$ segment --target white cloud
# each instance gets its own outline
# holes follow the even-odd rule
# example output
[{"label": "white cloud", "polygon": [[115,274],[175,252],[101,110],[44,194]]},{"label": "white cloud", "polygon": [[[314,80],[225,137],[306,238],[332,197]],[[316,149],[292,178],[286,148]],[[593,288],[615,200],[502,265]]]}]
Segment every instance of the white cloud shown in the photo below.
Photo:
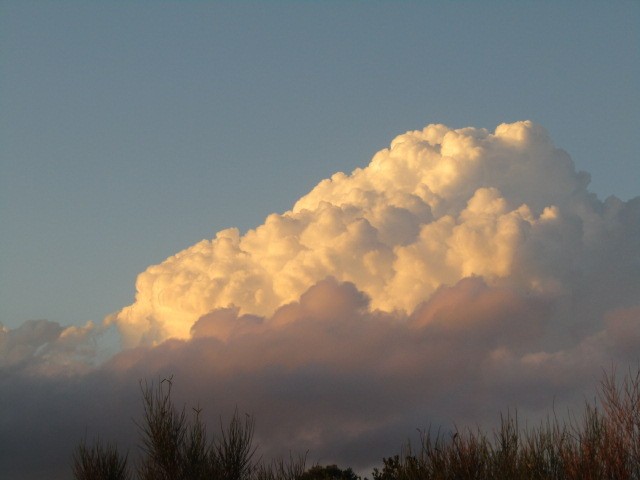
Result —
[{"label": "white cloud", "polygon": [[[372,309],[410,312],[443,285],[451,285],[468,276],[481,276],[491,284],[503,282],[534,292],[574,291],[585,277],[604,267],[598,263],[612,258],[617,247],[611,233],[624,232],[622,242],[638,241],[638,230],[630,231],[639,208],[613,199],[603,203],[587,190],[589,175],[576,171],[568,154],[554,146],[543,128],[530,122],[498,125],[495,132],[472,128],[454,130],[442,125],[433,125],[395,137],[389,148],[376,153],[370,164],[347,175],[338,173],[323,181],[285,213],[269,215],[264,224],[242,235],[235,229],[222,230],[212,241],[204,240],[138,275],[135,303],[114,315],[111,320],[118,325],[128,345],[149,344],[173,337],[186,339],[196,319],[218,308],[238,308],[241,314],[270,315],[279,307],[296,299],[310,286],[329,275],[353,283],[370,297]],[[605,289],[616,289],[616,284],[608,284]]]}]

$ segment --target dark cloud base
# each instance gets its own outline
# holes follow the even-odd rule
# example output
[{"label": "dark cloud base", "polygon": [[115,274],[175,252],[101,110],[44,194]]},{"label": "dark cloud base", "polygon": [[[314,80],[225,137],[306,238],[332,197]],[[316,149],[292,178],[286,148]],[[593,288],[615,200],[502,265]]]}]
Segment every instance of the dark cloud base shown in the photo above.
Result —
[{"label": "dark cloud base", "polygon": [[[416,428],[460,425],[494,425],[501,411],[517,407],[521,415],[534,422],[555,407],[570,405],[579,410],[584,396],[593,396],[602,366],[634,364],[633,352],[640,352],[640,307],[610,311],[598,332],[567,343],[561,351],[544,351],[545,340],[565,299],[536,296],[505,287],[491,286],[477,276],[440,289],[410,315],[370,312],[366,296],[352,285],[329,278],[313,286],[297,302],[281,307],[270,318],[242,317],[233,309],[213,311],[194,324],[191,340],[169,340],[155,347],[144,347],[123,351],[104,364],[66,375],[63,368],[52,372],[36,351],[22,362],[3,369],[0,385],[0,470],[11,478],[42,479],[69,478],[71,451],[83,437],[117,441],[122,447],[136,449],[137,435],[134,421],[142,412],[139,382],[173,376],[176,405],[203,406],[205,418],[214,429],[221,415],[228,419],[235,408],[256,416],[258,444],[264,457],[307,451],[311,462],[335,463],[363,470],[397,452],[403,442],[416,434]],[[238,326],[223,340],[210,335],[218,321]],[[54,329],[40,328],[49,337]]]}]

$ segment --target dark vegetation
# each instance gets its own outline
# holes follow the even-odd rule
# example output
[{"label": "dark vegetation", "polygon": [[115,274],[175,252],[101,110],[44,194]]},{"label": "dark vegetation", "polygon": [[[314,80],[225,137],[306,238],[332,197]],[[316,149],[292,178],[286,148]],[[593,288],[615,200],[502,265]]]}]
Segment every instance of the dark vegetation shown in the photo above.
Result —
[{"label": "dark vegetation", "polygon": [[[605,374],[599,388],[598,401],[586,404],[583,416],[562,423],[555,415],[535,429],[520,429],[516,415],[501,416],[500,427],[490,434],[478,430],[456,430],[446,434],[423,431],[418,446],[406,445],[399,454],[384,459],[381,469],[375,468],[372,473],[373,480],[544,479],[640,479],[640,370],[635,373],[629,372],[621,382],[616,381],[615,373]],[[200,409],[195,409],[188,415],[185,409],[177,410],[171,400],[171,380],[165,379],[156,386],[142,385],[144,412],[142,423],[138,424],[141,437],[141,456],[134,464],[113,445],[96,442],[92,447],[83,442],[77,447],[73,457],[73,472],[76,480],[197,480],[201,479],[240,480],[360,480],[350,467],[344,470],[335,465],[306,467],[304,455],[265,463],[256,454],[256,448],[253,444],[254,418],[236,413],[225,428],[221,423],[219,433],[210,438],[200,417]]]}]

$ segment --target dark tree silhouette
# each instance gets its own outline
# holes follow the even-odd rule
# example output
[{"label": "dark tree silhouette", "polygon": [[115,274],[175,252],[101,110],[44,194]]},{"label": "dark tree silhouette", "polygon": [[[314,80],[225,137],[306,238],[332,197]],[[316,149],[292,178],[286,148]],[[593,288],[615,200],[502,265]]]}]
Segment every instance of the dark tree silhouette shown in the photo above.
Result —
[{"label": "dark tree silhouette", "polygon": [[301,480],[360,480],[360,477],[355,474],[351,468],[348,468],[344,470],[341,469],[334,464],[333,465],[321,466],[317,465],[310,468],[301,476]]}]

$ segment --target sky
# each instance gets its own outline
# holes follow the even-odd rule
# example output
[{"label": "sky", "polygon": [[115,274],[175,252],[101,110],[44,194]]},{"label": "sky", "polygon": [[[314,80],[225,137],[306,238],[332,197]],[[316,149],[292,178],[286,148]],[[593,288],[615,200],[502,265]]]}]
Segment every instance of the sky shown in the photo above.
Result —
[{"label": "sky", "polygon": [[[222,413],[238,405],[255,413],[264,451],[275,453],[303,445],[317,461],[337,461],[363,468],[387,455],[424,422],[489,421],[503,408],[517,404],[535,416],[555,399],[569,403],[590,394],[602,366],[636,362],[640,344],[640,139],[640,5],[635,2],[60,2],[0,2],[0,222],[0,368],[3,372],[0,469],[17,478],[34,479],[69,468],[64,455],[84,433],[131,438],[130,412],[138,407],[138,379],[175,374],[177,393],[188,402],[212,399]],[[116,355],[109,334],[121,340]],[[70,439],[51,448],[51,437]]]}]

